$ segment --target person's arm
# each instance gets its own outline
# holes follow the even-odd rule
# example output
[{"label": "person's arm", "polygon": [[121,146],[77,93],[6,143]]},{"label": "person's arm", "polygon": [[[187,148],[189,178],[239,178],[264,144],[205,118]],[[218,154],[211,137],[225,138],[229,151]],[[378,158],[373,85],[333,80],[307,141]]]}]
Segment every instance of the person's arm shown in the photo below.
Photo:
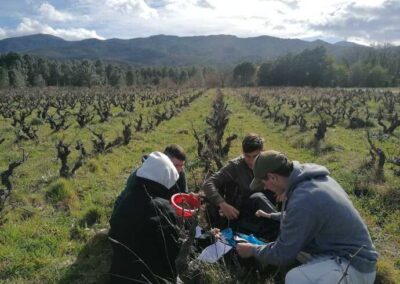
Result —
[{"label": "person's arm", "polygon": [[266,246],[257,246],[254,251],[254,255],[260,262],[276,265],[285,265],[294,260],[298,254],[314,237],[319,230],[318,219],[317,215],[306,208],[287,208],[286,215],[282,222],[280,234],[276,242]]},{"label": "person's arm", "polygon": [[268,218],[277,221],[281,221],[282,214],[283,213],[279,212],[268,213],[262,210],[256,210],[258,211],[254,214],[258,217]]},{"label": "person's arm", "polygon": [[218,189],[223,187],[225,185],[236,181],[234,180],[235,172],[234,165],[231,161],[227,165],[222,168],[217,172],[211,175],[203,184],[202,189],[209,200],[215,205],[219,205],[220,203],[225,201],[219,193]]},{"label": "person's arm", "polygon": [[224,185],[229,184],[235,182],[235,165],[230,161],[228,164],[219,171],[215,173],[204,182],[202,189],[207,197],[213,205],[219,206],[224,216],[230,219],[234,219],[238,217],[239,211],[235,208],[227,203],[219,193],[218,188],[222,188]]}]

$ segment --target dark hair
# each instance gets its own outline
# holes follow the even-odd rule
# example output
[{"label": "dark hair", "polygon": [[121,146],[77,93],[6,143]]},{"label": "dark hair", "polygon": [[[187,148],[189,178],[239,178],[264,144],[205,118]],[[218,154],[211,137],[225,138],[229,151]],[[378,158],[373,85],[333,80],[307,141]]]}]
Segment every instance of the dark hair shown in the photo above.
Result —
[{"label": "dark hair", "polygon": [[248,133],[244,138],[242,142],[242,149],[244,153],[250,153],[255,151],[258,150],[262,151],[263,149],[264,139],[257,134],[255,133]]},{"label": "dark hair", "polygon": [[170,144],[165,148],[164,153],[165,154],[171,158],[175,158],[182,161],[186,161],[186,154],[184,150],[180,145],[174,144]]}]

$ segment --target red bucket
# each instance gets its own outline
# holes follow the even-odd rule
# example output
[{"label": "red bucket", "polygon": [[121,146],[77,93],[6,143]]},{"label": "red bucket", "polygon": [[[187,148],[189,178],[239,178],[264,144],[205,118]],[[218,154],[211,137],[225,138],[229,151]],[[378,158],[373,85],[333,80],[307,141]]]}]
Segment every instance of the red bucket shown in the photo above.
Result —
[{"label": "red bucket", "polygon": [[194,196],[190,194],[180,193],[176,193],[178,194],[174,194],[171,198],[171,203],[172,205],[175,209],[178,216],[183,216],[184,218],[188,218],[192,217],[195,212],[197,211],[200,206],[200,202],[199,199]]}]

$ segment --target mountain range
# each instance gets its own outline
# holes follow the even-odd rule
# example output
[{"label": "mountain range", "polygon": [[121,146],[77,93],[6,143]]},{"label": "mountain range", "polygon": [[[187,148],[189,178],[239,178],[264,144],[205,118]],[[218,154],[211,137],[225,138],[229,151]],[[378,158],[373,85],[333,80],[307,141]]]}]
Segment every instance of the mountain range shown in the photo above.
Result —
[{"label": "mountain range", "polygon": [[105,61],[123,62],[139,66],[157,66],[161,65],[172,66],[205,65],[218,66],[230,66],[244,61],[257,62],[263,62],[290,53],[296,54],[306,49],[312,49],[318,46],[324,46],[329,55],[339,58],[357,50],[363,50],[372,48],[345,41],[331,44],[321,40],[307,41],[296,39],[285,39],[268,36],[263,36],[247,38],[241,38],[230,35],[193,36],[185,37],[158,35],[144,38],[99,40],[95,39],[88,39],[77,41],[67,41],[61,38],[45,34],[28,35],[0,40],[0,53],[15,52],[43,56],[54,59],[101,59]]}]

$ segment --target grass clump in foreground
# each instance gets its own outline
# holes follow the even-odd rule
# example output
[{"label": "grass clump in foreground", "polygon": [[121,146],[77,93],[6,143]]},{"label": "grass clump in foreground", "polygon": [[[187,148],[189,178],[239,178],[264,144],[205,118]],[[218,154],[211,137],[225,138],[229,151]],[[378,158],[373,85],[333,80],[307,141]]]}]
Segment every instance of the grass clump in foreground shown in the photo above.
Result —
[{"label": "grass clump in foreground", "polygon": [[79,200],[76,193],[73,188],[71,183],[65,179],[59,179],[50,185],[48,190],[46,192],[46,199],[57,208],[62,209],[69,210],[78,206]]}]

